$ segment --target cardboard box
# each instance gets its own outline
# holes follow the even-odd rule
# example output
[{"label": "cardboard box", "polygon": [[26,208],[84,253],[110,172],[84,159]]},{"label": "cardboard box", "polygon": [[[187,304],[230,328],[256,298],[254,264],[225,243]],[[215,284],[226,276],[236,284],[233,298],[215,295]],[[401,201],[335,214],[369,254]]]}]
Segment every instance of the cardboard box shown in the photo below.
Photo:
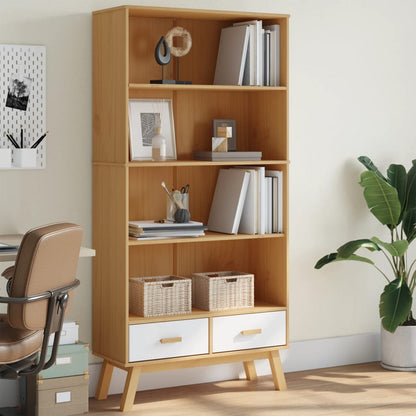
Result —
[{"label": "cardboard box", "polygon": [[[64,345],[78,343],[79,341],[79,326],[78,322],[71,321],[69,322],[64,322],[63,325],[60,338],[59,345]],[[53,345],[54,337],[55,334],[52,334],[49,339],[48,346],[52,346]]]},{"label": "cardboard box", "polygon": [[37,416],[63,416],[76,415],[88,412],[88,393],[89,375],[83,375],[81,376],[76,376],[50,379],[37,381]]},{"label": "cardboard box", "polygon": [[[40,372],[37,379],[45,379],[84,375],[88,374],[89,344],[81,342],[77,344],[59,345],[55,364],[49,368]],[[47,360],[51,353],[52,347],[48,347]]]}]

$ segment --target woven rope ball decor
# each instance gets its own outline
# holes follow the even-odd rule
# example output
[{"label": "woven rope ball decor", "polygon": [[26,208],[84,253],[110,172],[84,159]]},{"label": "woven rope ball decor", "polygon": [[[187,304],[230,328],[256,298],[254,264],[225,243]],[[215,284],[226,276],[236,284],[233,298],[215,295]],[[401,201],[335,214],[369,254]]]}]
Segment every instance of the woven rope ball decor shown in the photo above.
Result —
[{"label": "woven rope ball decor", "polygon": [[[182,27],[176,26],[178,27],[174,27],[168,31],[165,37],[166,41],[168,45],[172,55],[176,57],[181,57],[186,55],[190,50],[192,46],[192,39],[190,34],[187,30]],[[182,38],[181,46],[174,46],[173,41],[174,37]]]}]

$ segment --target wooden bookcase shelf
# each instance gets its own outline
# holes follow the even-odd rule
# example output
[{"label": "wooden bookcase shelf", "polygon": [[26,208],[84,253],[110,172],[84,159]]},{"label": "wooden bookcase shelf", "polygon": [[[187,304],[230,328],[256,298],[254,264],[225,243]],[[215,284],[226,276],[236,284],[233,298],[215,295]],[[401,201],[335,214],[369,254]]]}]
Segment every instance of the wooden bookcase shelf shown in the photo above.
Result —
[{"label": "wooden bookcase shelf", "polygon": [[[190,314],[170,315],[168,320],[184,320],[188,319],[209,318],[217,317],[222,316],[229,316],[245,314],[247,313],[247,309],[243,308],[239,309],[232,309],[225,311],[206,311],[195,308],[192,308],[192,312]],[[275,305],[268,304],[264,302],[257,302],[252,311],[250,308],[250,312],[259,313],[278,311],[286,311],[288,308]],[[129,324],[140,324],[156,322],[162,322],[166,321],[167,316],[146,318],[138,316],[133,314],[129,314]]]},{"label": "wooden bookcase shelf", "polygon": [[284,92],[287,91],[287,87],[279,86],[237,86],[215,85],[198,85],[190,84],[192,85],[170,84],[129,84],[129,89],[131,94],[134,94],[134,91],[151,89],[153,91],[161,90],[172,91],[190,90],[199,91],[203,90],[212,92],[217,91],[243,92],[245,93],[261,91],[266,91],[270,93],[278,91]]},{"label": "wooden bookcase shelf", "polygon": [[[93,243],[96,250],[93,271],[93,353],[104,359],[96,396],[100,400],[107,397],[113,366],[128,371],[121,407],[125,411],[132,407],[140,373],[242,361],[248,378],[252,380],[256,378],[254,359],[269,359],[276,389],[286,388],[278,350],[288,347],[288,185],[289,164],[288,147],[288,15],[130,6],[123,6],[93,12]],[[160,186],[162,180],[170,188],[177,188],[184,184],[190,183],[190,208],[192,219],[206,224],[219,169],[235,165],[262,166],[283,171],[283,232],[279,234],[251,235],[230,235],[208,232],[203,237],[140,241],[128,237],[128,221],[165,218],[166,213],[166,196]],[[255,277],[255,307],[215,312],[193,309],[190,314],[146,318],[129,314],[129,278],[165,275],[189,276],[194,272],[220,271],[235,270],[253,273]],[[221,30],[234,22],[260,19],[265,24],[280,24],[280,86],[272,87],[212,85]],[[164,162],[130,161],[128,105],[129,99],[163,98],[172,99],[176,140],[177,160]],[[182,26],[192,34],[193,48],[180,62],[180,78],[192,81],[190,85],[150,85],[149,80],[160,78],[160,68],[154,60],[154,49],[161,36],[174,26]],[[212,133],[212,119],[236,119],[238,147],[240,151],[261,151],[263,160],[211,162],[193,160],[193,151],[209,150]],[[161,328],[183,331],[183,343],[143,346],[148,337],[145,333],[149,328],[156,333]],[[165,70],[165,78],[174,78],[177,63],[173,60]],[[250,328],[256,327],[257,335],[244,336],[246,322]],[[236,345],[226,337],[235,330],[238,341]],[[171,340],[182,339],[175,334]]]},{"label": "wooden bookcase shelf", "polygon": [[218,242],[225,241],[247,240],[251,240],[285,238],[285,235],[282,233],[278,233],[257,235],[243,234],[231,235],[218,233],[214,232],[206,231],[204,236],[199,237],[195,238],[178,238],[155,240],[144,241],[143,239],[139,239],[129,238],[128,242],[129,246],[143,245],[162,244],[183,244],[190,243],[194,244],[201,243],[201,244],[209,242],[218,241]]}]

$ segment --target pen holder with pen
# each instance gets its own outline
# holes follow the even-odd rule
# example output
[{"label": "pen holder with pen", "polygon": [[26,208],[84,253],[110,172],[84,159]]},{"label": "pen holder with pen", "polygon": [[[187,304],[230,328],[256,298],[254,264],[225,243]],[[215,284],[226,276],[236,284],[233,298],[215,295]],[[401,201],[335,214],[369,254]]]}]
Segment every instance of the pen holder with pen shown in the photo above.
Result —
[{"label": "pen holder with pen", "polygon": [[28,148],[22,148],[18,149],[13,149],[13,164],[15,167],[26,168],[35,168],[37,165],[37,153],[36,149]]},{"label": "pen holder with pen", "polygon": [[25,140],[24,135],[23,126],[21,126],[20,133],[20,140],[10,132],[5,132],[5,135],[10,142],[13,146],[13,150],[11,158],[13,162],[13,166],[21,168],[37,168],[37,148],[42,142],[45,138],[48,132],[46,132],[42,135],[29,147],[27,137]]},{"label": "pen holder with pen", "polygon": [[[168,221],[174,221],[176,220],[175,215],[178,209],[178,208],[177,204],[172,201],[168,196],[167,198],[167,208],[166,217]],[[185,209],[189,211],[189,193],[181,193],[177,191],[173,193],[173,197],[178,199],[183,206],[183,209]]]}]

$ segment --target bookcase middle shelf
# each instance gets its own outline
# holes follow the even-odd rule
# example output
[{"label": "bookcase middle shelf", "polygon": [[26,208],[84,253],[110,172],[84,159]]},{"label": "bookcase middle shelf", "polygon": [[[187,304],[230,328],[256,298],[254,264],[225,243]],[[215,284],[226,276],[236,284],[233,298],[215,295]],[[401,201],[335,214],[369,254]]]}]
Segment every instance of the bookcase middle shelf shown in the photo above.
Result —
[{"label": "bookcase middle shelf", "polygon": [[234,235],[205,231],[205,235],[200,237],[180,238],[172,238],[152,240],[150,239],[140,239],[128,238],[128,246],[135,246],[163,244],[170,244],[203,243],[219,241],[227,241],[250,240],[266,239],[285,238],[285,233],[257,234],[254,235],[250,234],[238,234]]},{"label": "bookcase middle shelf", "polygon": [[243,92],[256,91],[267,91],[271,92],[282,91],[287,91],[287,86],[247,86],[225,85],[221,85],[189,84],[184,85],[182,84],[141,84],[129,83],[129,90],[132,94],[136,91],[145,90],[151,90],[153,93],[158,90],[163,91],[181,91],[179,90],[188,91],[201,91],[205,90],[210,92],[217,91]]}]

